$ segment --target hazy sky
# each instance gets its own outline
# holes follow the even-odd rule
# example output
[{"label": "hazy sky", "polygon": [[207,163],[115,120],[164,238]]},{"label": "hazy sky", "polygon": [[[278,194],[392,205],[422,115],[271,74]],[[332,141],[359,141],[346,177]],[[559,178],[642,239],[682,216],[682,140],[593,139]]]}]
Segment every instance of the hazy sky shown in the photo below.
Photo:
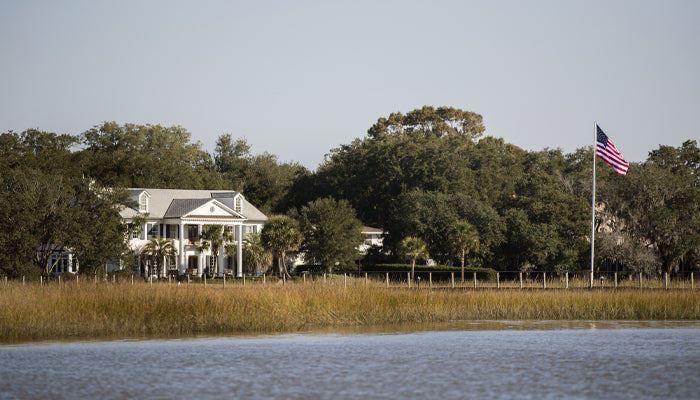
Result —
[{"label": "hazy sky", "polygon": [[678,146],[688,139],[700,139],[700,1],[589,1],[258,1],[36,1],[0,0],[0,132],[33,128],[59,133],[78,134],[104,121],[184,127],[212,153],[218,135],[229,132],[235,138],[247,138],[253,155],[268,151],[283,161],[296,161],[314,170],[331,149],[363,136],[376,119],[396,111],[407,112],[424,105],[451,106],[483,114],[487,133],[527,149],[560,148],[567,153],[592,144],[594,120],[598,122],[629,161],[641,161],[660,144]]}]

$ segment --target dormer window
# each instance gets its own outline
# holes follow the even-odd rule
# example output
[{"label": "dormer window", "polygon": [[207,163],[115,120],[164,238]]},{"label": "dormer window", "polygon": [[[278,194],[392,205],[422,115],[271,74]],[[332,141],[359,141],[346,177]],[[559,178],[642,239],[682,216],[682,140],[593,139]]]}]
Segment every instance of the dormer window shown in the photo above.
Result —
[{"label": "dormer window", "polygon": [[240,214],[242,213],[242,196],[238,195],[240,196],[236,196],[234,206],[234,211]]},{"label": "dormer window", "polygon": [[139,212],[144,213],[150,212],[149,211],[149,196],[147,192],[142,192],[139,196]]}]

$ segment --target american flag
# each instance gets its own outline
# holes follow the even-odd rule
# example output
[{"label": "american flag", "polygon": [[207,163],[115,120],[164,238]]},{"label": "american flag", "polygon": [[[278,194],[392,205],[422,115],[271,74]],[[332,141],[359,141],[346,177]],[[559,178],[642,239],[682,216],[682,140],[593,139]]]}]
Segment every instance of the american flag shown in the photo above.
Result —
[{"label": "american flag", "polygon": [[613,167],[616,173],[623,176],[626,174],[629,164],[613,143],[603,131],[600,127],[596,125],[597,131],[597,143],[596,156],[603,159],[606,162]]}]

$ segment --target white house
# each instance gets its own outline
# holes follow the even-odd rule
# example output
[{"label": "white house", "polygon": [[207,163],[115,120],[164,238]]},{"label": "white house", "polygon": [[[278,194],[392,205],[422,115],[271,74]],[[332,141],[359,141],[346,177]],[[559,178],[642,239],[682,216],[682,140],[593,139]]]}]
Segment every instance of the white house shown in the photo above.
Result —
[{"label": "white house", "polygon": [[[265,215],[246,200],[241,193],[233,191],[188,190],[138,188],[130,188],[131,197],[138,204],[138,208],[126,208],[121,211],[122,218],[129,222],[141,216],[145,221],[139,233],[134,233],[130,239],[130,247],[137,255],[149,239],[156,237],[172,239],[177,250],[176,260],[171,260],[166,267],[172,271],[176,269],[179,274],[192,273],[200,276],[204,273],[222,276],[225,270],[235,270],[237,276],[242,276],[242,240],[247,234],[260,232],[267,219]],[[236,258],[227,254],[223,248],[219,250],[219,264],[210,249],[201,250],[200,235],[204,226],[213,224],[229,226],[233,229],[237,247]],[[137,256],[138,273],[145,273],[144,260]]]},{"label": "white house", "polygon": [[362,255],[366,255],[369,249],[374,246],[379,247],[383,247],[383,235],[384,233],[382,229],[364,226],[362,232],[364,236],[363,243],[359,245],[359,250]]}]

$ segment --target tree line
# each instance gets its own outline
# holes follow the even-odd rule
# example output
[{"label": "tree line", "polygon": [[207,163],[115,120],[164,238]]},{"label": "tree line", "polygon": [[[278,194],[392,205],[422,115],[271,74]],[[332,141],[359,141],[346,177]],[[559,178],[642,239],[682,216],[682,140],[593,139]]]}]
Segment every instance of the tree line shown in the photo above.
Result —
[{"label": "tree line", "polygon": [[[564,271],[585,269],[589,265],[593,147],[583,147],[568,155],[557,149],[527,151],[496,137],[484,136],[485,128],[480,114],[448,107],[428,107],[379,118],[364,136],[332,150],[324,162],[313,172],[296,163],[285,163],[268,153],[252,155],[247,141],[225,133],[218,137],[213,155],[206,152],[185,128],[105,122],[77,135],[59,134],[31,129],[0,134],[0,220],[4,228],[0,235],[0,268],[9,276],[36,270],[42,265],[35,250],[48,243],[82,250],[81,267],[91,268],[124,252],[129,228],[120,222],[114,205],[127,203],[123,187],[237,190],[275,221],[282,219],[300,234],[289,246],[271,246],[269,236],[263,242],[280,257],[288,250],[303,250],[311,261],[328,269],[357,265],[356,245],[363,239],[359,232],[363,224],[384,229],[384,249],[369,251],[367,262],[394,261],[430,257],[439,263],[510,270]],[[596,268],[611,268],[652,273],[697,270],[700,257],[700,151],[695,140],[688,140],[679,147],[663,146],[650,150],[647,160],[631,164],[626,177],[619,176],[599,160],[596,169]],[[425,243],[425,252],[406,249],[409,237]]]}]

